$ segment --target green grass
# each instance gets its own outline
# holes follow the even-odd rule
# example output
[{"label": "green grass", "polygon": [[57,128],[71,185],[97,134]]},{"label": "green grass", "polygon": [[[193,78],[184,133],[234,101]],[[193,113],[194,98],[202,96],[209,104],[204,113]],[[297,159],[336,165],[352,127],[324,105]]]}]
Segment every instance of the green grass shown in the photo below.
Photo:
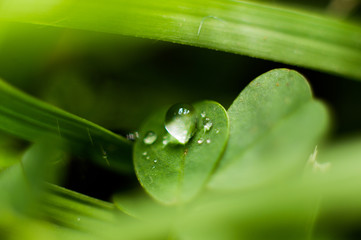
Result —
[{"label": "green grass", "polygon": [[87,30],[127,35],[161,40],[219,50],[282,62],[317,69],[358,79],[361,79],[361,71],[359,65],[361,61],[361,49],[359,42],[361,35],[361,28],[356,24],[302,11],[260,3],[243,1],[223,0],[190,0],[184,1],[178,0],[166,1],[162,0],[152,1],[142,0],[134,2],[109,0],[101,2],[95,1],[50,1],[38,0],[36,5],[23,0],[15,0],[2,7],[0,12],[3,19],[7,20],[52,26]]},{"label": "green grass", "polygon": [[[216,0],[125,1],[63,0],[0,0],[0,79],[0,136],[0,239],[100,239],[208,239],[359,239],[361,207],[361,151],[359,97],[361,73],[361,27],[358,7],[343,19],[327,14],[326,5],[317,7],[305,2],[290,7],[279,2]],[[178,102],[193,104],[180,109],[168,108]],[[150,131],[154,139],[146,139]],[[191,137],[183,141],[179,135]]]}]

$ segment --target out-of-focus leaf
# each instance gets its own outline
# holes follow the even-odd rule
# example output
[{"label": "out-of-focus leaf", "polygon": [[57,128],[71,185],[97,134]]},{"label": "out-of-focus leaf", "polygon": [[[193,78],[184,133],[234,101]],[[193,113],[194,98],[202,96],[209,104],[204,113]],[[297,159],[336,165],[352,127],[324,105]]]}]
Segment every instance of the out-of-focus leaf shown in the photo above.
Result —
[{"label": "out-of-focus leaf", "polygon": [[154,217],[160,212],[167,211],[168,213],[172,212],[176,209],[171,206],[164,206],[157,202],[147,194],[143,191],[134,192],[125,194],[116,194],[113,198],[114,205],[123,212],[135,218],[143,220],[147,219],[152,221]]},{"label": "out-of-focus leaf", "polygon": [[19,150],[16,145],[14,139],[6,135],[1,134],[0,137],[0,172],[8,167],[15,164],[21,159],[20,155]]},{"label": "out-of-focus leaf", "polygon": [[[66,146],[61,142],[59,138],[55,138],[53,139],[46,139],[46,140],[37,142],[28,148],[24,154],[21,160],[21,164],[26,181],[29,183],[32,191],[42,191],[44,182],[49,182],[55,184],[61,183],[66,174],[64,171],[67,165],[69,156],[66,153]],[[33,194],[38,194],[34,192]]]},{"label": "out-of-focus leaf", "polygon": [[13,212],[24,213],[28,211],[29,207],[33,204],[33,200],[34,200],[29,188],[28,183],[24,175],[24,173],[20,163],[18,163],[4,170],[0,174],[0,211],[3,212],[9,211]]},{"label": "out-of-focus leaf", "polygon": [[324,133],[328,125],[328,116],[324,105],[314,100],[309,86],[305,78],[297,72],[286,69],[275,69],[260,76],[250,83],[240,94],[228,110],[230,121],[230,137],[226,150],[217,170],[210,183],[209,187],[220,189],[235,189],[252,187],[280,180],[287,176],[291,176],[302,170],[309,155]]}]

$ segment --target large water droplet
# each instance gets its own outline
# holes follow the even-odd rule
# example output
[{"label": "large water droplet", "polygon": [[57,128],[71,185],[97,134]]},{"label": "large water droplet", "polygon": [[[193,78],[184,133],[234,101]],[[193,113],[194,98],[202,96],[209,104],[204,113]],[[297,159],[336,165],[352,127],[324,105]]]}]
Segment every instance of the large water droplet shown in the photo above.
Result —
[{"label": "large water droplet", "polygon": [[148,132],[147,132],[143,140],[144,143],[148,145],[152,144],[156,141],[157,137],[157,136],[154,132],[150,131]]},{"label": "large water droplet", "polygon": [[194,108],[188,104],[175,104],[168,110],[166,115],[165,122],[165,127],[171,136],[175,138],[178,142],[182,144],[186,144],[194,134],[196,128],[197,118]]}]

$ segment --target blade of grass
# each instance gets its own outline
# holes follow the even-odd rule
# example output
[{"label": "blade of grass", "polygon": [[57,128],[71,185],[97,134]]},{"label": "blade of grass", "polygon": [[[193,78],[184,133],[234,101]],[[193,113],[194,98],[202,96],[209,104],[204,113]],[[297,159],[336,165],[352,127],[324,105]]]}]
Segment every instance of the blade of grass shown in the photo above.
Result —
[{"label": "blade of grass", "polygon": [[76,192],[57,186],[58,185],[47,184],[46,190],[40,201],[40,211],[41,216],[56,222],[57,223],[72,228],[86,230],[88,224],[106,225],[115,222],[117,211],[112,203],[102,201]]},{"label": "blade of grass", "polygon": [[[49,185],[40,207],[41,217],[48,219],[54,222],[58,225],[66,227],[68,229],[80,230],[80,232],[89,234],[100,239],[146,239],[162,239],[165,237],[160,237],[164,232],[168,233],[170,219],[165,217],[169,215],[169,211],[163,211],[163,208],[159,208],[161,212],[154,212],[154,215],[148,215],[152,222],[146,221],[139,221],[125,214],[117,209],[114,204],[96,199],[55,185]],[[155,205],[139,205],[139,208],[144,210],[152,208]],[[159,216],[159,222],[153,223]],[[158,227],[153,228],[154,225]]]},{"label": "blade of grass", "polygon": [[82,0],[54,1],[40,0],[35,3],[22,0],[12,0],[10,4],[4,4],[0,10],[1,19],[37,24],[121,34],[149,38],[202,47],[240,54],[302,66],[337,74],[361,80],[361,69],[358,65],[361,61],[361,26],[317,14],[259,3],[230,0],[156,0],[152,1],[142,0],[135,1],[117,0],[106,0],[101,2],[93,0]]},{"label": "blade of grass", "polygon": [[90,206],[106,211],[111,211],[115,209],[115,207],[113,203],[107,202],[94,198],[88,196],[56,185],[52,184],[46,184],[46,188],[48,196],[54,196],[52,197],[58,196],[58,198],[71,199],[76,201],[80,203],[83,203],[89,206]]},{"label": "blade of grass", "polygon": [[45,137],[56,137],[66,141],[75,152],[90,157],[100,164],[115,170],[124,171],[132,171],[131,152],[131,144],[128,140],[105,129],[93,123],[69,113],[45,103],[25,94],[9,85],[0,79],[0,130],[13,134],[30,141],[37,141]]}]

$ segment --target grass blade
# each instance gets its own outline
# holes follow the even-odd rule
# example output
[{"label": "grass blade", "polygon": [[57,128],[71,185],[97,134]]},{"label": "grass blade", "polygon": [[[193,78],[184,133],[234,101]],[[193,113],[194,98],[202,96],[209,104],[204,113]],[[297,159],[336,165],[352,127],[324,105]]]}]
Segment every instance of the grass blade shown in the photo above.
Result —
[{"label": "grass blade", "polygon": [[104,202],[100,200],[54,185],[49,184],[41,200],[40,211],[44,216],[43,217],[50,219],[60,224],[75,228],[86,228],[87,221],[96,222],[99,224],[106,224],[115,220],[116,213],[114,205],[108,202]]},{"label": "grass blade", "polygon": [[156,39],[219,50],[301,66],[337,74],[361,80],[361,69],[358,65],[361,61],[361,29],[359,25],[338,20],[323,16],[265,4],[232,0],[166,0],[145,1],[107,0],[103,1],[87,0],[54,1],[38,0],[36,3],[22,0],[12,0],[11,4],[3,5],[0,9],[1,18],[7,20],[69,28],[81,29]]},{"label": "grass blade", "polygon": [[131,144],[128,140],[105,129],[93,123],[52,106],[38,100],[12,87],[0,79],[0,129],[30,141],[36,141],[46,137],[56,137],[65,140],[76,152],[91,158],[102,165],[121,171],[132,171],[131,154]]}]

